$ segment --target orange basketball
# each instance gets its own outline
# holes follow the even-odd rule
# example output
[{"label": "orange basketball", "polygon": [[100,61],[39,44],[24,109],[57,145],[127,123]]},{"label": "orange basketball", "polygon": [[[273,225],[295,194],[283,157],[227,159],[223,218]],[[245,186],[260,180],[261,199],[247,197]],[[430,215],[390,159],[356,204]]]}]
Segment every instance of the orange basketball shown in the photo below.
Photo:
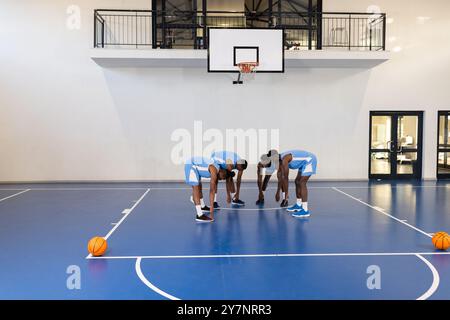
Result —
[{"label": "orange basketball", "polygon": [[88,252],[94,256],[101,256],[106,252],[107,248],[107,242],[104,238],[100,237],[95,237],[91,239],[88,244]]},{"label": "orange basketball", "polygon": [[434,237],[433,238],[433,243],[436,248],[440,250],[447,250],[450,246],[450,236],[447,234],[441,234]]},{"label": "orange basketball", "polygon": [[446,232],[440,231],[438,232],[436,232],[433,236],[432,241],[435,246],[436,244],[436,242],[442,237],[449,236]]}]

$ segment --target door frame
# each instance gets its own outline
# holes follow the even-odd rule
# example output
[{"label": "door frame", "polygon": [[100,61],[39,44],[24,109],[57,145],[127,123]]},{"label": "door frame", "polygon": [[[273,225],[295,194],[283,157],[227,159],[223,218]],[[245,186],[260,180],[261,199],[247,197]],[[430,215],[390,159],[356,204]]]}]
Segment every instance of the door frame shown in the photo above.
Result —
[{"label": "door frame", "polygon": [[[450,153],[450,148],[445,148],[441,149],[439,145],[439,141],[440,131],[439,133],[440,125],[440,117],[443,116],[450,116],[450,110],[440,110],[438,111],[437,122],[437,143],[436,164],[436,176],[438,180],[450,179],[450,173],[446,174],[439,173],[439,153],[444,152],[446,152]],[[447,124],[447,137],[448,135],[448,131],[450,130]],[[448,124],[448,120],[445,123]]]},{"label": "door frame", "polygon": [[[423,158],[423,121],[424,111],[390,111],[376,110],[374,111],[370,111],[369,116],[369,139],[368,158],[369,162],[368,169],[368,175],[369,179],[394,180],[422,180]],[[418,122],[417,145],[417,151],[411,151],[417,154],[417,171],[412,174],[398,174],[396,168],[397,168],[398,138],[398,116],[418,116]],[[391,135],[392,143],[390,149],[384,149],[376,150],[372,149],[372,116],[391,116],[393,121],[392,120]],[[388,152],[391,164],[391,174],[371,174],[372,164],[371,158],[373,153],[378,151],[379,152]],[[396,151],[392,151],[392,145],[394,146]]]}]

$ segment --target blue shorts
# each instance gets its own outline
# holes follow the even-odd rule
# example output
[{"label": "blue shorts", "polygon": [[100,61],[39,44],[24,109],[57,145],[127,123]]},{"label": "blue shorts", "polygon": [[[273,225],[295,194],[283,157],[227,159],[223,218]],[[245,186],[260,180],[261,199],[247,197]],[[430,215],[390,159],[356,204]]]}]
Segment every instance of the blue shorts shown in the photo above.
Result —
[{"label": "blue shorts", "polygon": [[311,156],[311,161],[309,161],[303,164],[302,165],[298,170],[301,174],[301,176],[311,176],[315,174],[316,174],[317,168],[317,157],[315,156]]},{"label": "blue shorts", "polygon": [[185,164],[185,183],[191,186],[197,186],[200,184],[201,180],[200,174],[199,173],[194,164],[191,163]]}]

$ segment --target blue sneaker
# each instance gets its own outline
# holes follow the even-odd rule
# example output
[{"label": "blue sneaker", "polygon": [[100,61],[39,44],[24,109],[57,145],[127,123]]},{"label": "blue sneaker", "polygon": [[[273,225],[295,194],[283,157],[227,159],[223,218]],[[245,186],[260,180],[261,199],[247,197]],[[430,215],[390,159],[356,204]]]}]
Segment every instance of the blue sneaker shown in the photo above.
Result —
[{"label": "blue sneaker", "polygon": [[289,212],[298,212],[302,210],[302,207],[300,206],[296,203],[292,206],[287,208],[286,210]]},{"label": "blue sneaker", "polygon": [[293,217],[296,218],[306,218],[310,216],[310,212],[308,211],[306,211],[302,209],[301,210],[292,214]]}]

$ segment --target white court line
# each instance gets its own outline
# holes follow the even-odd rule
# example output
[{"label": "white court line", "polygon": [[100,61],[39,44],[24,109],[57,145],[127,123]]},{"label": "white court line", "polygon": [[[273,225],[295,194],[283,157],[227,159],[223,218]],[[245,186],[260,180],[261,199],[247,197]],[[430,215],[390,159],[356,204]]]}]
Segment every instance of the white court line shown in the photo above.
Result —
[{"label": "white court line", "polygon": [[423,295],[416,299],[417,300],[425,300],[432,296],[434,294],[438,287],[440,282],[440,277],[438,272],[434,266],[426,259],[419,254],[415,255],[420,259],[428,266],[432,273],[433,279],[432,283],[430,287]]},{"label": "white court line", "polygon": [[[184,257],[191,258],[230,258],[243,257],[247,258],[256,257],[277,257],[286,256],[293,257],[306,256],[310,257],[337,256],[412,256],[416,256],[426,264],[431,271],[433,276],[432,284],[428,290],[416,300],[425,300],[432,296],[439,286],[440,280],[439,274],[433,265],[428,260],[420,255],[435,255],[450,254],[450,253],[428,252],[430,253],[358,253],[336,254],[285,254],[263,255],[214,255],[206,256],[208,255],[198,256],[160,256],[160,257],[155,256],[137,257],[139,256],[131,257],[109,257],[109,259],[116,258],[136,259],[135,267],[136,273],[141,281],[148,287],[155,292],[160,295],[171,300],[180,300],[180,299],[158,288],[147,279],[143,273],[141,267],[141,263],[142,259],[161,258],[159,257],[171,258],[171,259]],[[95,257],[95,259],[100,259],[105,257]]]},{"label": "white court line", "polygon": [[[104,238],[106,241],[114,232],[125,220],[139,204],[149,192],[150,190],[151,189],[147,189],[145,193],[141,196],[129,210],[128,213],[124,214],[122,218],[114,226],[108,233]],[[92,254],[90,254],[85,258],[92,258]]]},{"label": "white court line", "polygon": [[[383,187],[389,187],[393,189],[421,188],[450,188],[450,185],[436,186],[421,186],[407,185],[403,186],[381,185],[374,186],[340,186],[337,188],[346,189],[373,189]],[[191,187],[152,187],[151,190],[191,190]],[[331,189],[336,188],[333,186],[308,186],[308,189]],[[250,187],[242,186],[240,190],[257,190],[260,188],[256,187]],[[269,187],[265,190],[276,190],[278,187]],[[226,188],[218,188],[218,190],[226,190]]]},{"label": "white court line", "polygon": [[348,257],[371,256],[405,256],[428,255],[450,255],[450,252],[419,252],[387,253],[379,252],[377,253],[302,253],[280,254],[239,254],[231,255],[233,254],[215,255],[164,255],[156,256],[158,255],[148,256],[113,256],[87,257],[87,259],[158,259],[199,259],[244,258],[265,258],[288,257]]},{"label": "white court line", "polygon": [[276,210],[280,210],[285,209],[283,210],[287,209],[282,207],[272,208],[244,208],[238,207],[236,208],[220,207],[219,212],[223,210],[230,211],[235,211],[233,210],[240,211],[259,211]]},{"label": "white court line", "polygon": [[398,222],[403,224],[408,227],[414,229],[414,230],[423,234],[426,236],[431,238],[430,234],[410,224],[387,213],[383,210],[375,206],[373,206],[341,190],[335,187],[334,186],[332,189],[366,206],[390,218]]},{"label": "white court line", "polygon": [[145,193],[141,196],[129,210],[115,226],[115,227],[110,230],[108,234],[104,237],[106,241],[109,238],[120,225],[132,212],[139,204],[149,192],[150,190],[151,189],[147,189]]},{"label": "white court line", "polygon": [[0,199],[0,202],[4,201],[8,199],[10,199],[26,192],[30,191],[30,189],[25,189],[27,190],[24,190],[20,192],[14,194],[10,196]]},{"label": "white court line", "polygon": [[[433,281],[431,287],[421,296],[416,300],[425,300],[429,298],[437,289],[439,285],[440,280],[439,275],[437,271],[433,265],[426,259],[422,257],[420,253],[417,253],[416,256],[420,259],[428,266],[432,273],[433,277]],[[383,209],[373,206],[342,191],[337,188],[333,188],[334,190],[339,192],[367,206],[380,213],[413,229],[431,238],[431,235],[416,227],[409,224],[404,220],[399,219],[387,213]]]},{"label": "white court line", "polygon": [[[66,187],[62,188],[58,188],[30,188],[26,190],[35,191],[93,191],[110,190],[146,190],[147,187],[97,187],[99,188],[92,187],[82,188],[84,187],[74,188],[70,188]],[[450,185],[436,186],[398,186],[380,185],[375,186],[340,186],[337,188],[344,189],[374,189],[382,187],[389,187],[392,189],[423,188],[449,188],[450,190]],[[149,187],[153,190],[191,190],[191,187]],[[332,189],[336,187],[330,186],[309,186],[308,189]],[[243,190],[258,190],[258,187],[245,187],[245,186],[240,188]],[[1,189],[0,187],[0,191],[12,191],[25,190],[23,189]],[[276,187],[269,187],[265,190],[276,190]],[[218,188],[218,190],[227,190],[224,188]]]},{"label": "white court line", "polygon": [[158,294],[167,298],[171,300],[180,300],[180,299],[165,292],[160,289],[154,285],[149,281],[148,280],[142,272],[141,267],[141,262],[142,258],[137,258],[136,260],[135,269],[137,274],[139,278],[145,285]]},{"label": "white court line", "polygon": [[[103,191],[114,190],[145,190],[149,187],[132,187],[134,188],[128,187],[116,187],[118,188],[110,187],[111,188],[101,187],[96,188],[94,187],[76,187],[71,188],[67,187],[59,188],[56,187],[52,188],[31,188],[27,190],[38,191],[100,191],[105,190]],[[0,189],[0,191],[5,190],[9,190],[7,189]],[[17,190],[24,190],[22,189],[14,189]]]},{"label": "white court line", "polygon": [[[112,187],[108,188],[102,187],[94,188],[96,187],[91,187],[83,188],[85,187],[69,188],[66,187],[62,188],[58,188],[31,188],[27,190],[36,191],[98,191],[121,190],[145,190],[149,187],[134,187],[135,188],[127,187]],[[153,190],[192,190],[192,187],[150,187]],[[241,190],[258,190],[258,187],[241,187]],[[0,187],[0,191],[8,191],[25,190],[23,189],[1,189]],[[333,187],[309,187],[315,189],[329,189]],[[271,187],[266,190],[276,190],[276,187]],[[218,190],[226,190],[226,188],[218,188]]]}]

